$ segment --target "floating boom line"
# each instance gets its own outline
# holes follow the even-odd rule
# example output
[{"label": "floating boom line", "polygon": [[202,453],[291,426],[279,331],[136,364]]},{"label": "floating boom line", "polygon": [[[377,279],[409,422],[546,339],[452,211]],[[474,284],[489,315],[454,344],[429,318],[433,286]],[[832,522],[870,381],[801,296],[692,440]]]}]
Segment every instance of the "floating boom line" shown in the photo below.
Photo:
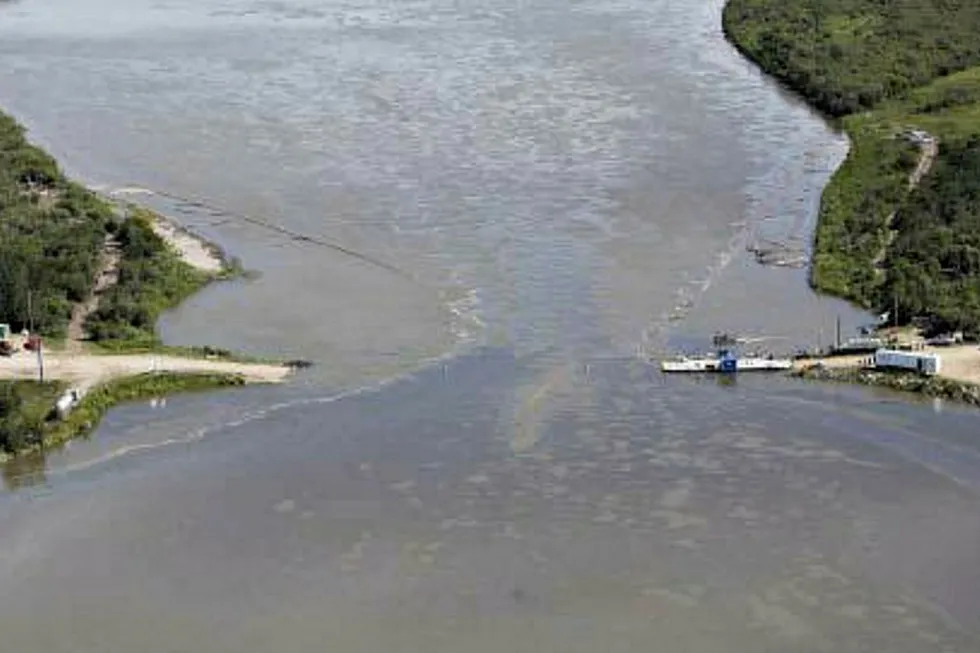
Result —
[{"label": "floating boom line", "polygon": [[229,210],[198,199],[182,196],[174,193],[143,188],[126,187],[116,190],[103,191],[102,194],[113,200],[118,200],[120,195],[129,194],[148,194],[179,202],[187,206],[208,211],[215,215],[239,220],[258,227],[284,235],[295,241],[310,243],[342,254],[395,274],[417,285],[422,285],[414,276],[387,262],[318,236],[313,236],[296,231],[270,221]]}]

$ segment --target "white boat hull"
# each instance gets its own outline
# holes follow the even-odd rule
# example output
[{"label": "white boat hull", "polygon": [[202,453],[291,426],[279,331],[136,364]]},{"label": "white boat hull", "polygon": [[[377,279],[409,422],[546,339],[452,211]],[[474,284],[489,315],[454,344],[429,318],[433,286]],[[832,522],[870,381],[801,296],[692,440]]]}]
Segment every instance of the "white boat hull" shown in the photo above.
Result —
[{"label": "white boat hull", "polygon": [[[722,372],[731,373],[731,369],[723,369],[723,361],[719,358],[685,358],[676,360],[666,360],[661,362],[661,368],[662,372],[679,373],[713,373]],[[789,359],[749,358],[736,359],[734,372],[755,371],[786,371],[792,369],[794,363]]]}]

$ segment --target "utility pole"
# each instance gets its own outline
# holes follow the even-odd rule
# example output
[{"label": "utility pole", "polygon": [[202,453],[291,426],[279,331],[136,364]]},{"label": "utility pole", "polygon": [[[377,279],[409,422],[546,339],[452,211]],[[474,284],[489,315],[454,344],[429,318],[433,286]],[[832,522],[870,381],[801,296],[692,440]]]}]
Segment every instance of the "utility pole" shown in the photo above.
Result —
[{"label": "utility pole", "polygon": [[34,326],[32,304],[32,292],[30,288],[28,288],[27,293],[27,300],[28,322],[29,326],[28,330],[31,335],[34,331]]},{"label": "utility pole", "polygon": [[30,287],[27,292],[28,324],[29,322],[29,339],[33,339],[36,344],[36,353],[38,361],[39,382],[44,383],[44,377],[42,345],[41,339],[36,337],[34,333],[33,304],[32,306],[32,292]]},{"label": "utility pole", "polygon": [[841,340],[841,319],[839,314],[836,319],[836,338],[835,340],[837,348],[840,348]]}]

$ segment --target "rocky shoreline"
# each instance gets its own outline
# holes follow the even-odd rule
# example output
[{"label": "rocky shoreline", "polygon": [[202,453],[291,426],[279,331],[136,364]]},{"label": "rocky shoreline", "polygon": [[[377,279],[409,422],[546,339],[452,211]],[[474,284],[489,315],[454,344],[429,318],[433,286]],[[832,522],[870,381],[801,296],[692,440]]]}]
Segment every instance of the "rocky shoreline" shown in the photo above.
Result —
[{"label": "rocky shoreline", "polygon": [[974,406],[980,407],[980,385],[939,376],[925,377],[906,372],[874,370],[869,368],[849,367],[830,367],[819,365],[813,365],[792,372],[791,376],[808,380],[848,383],[886,388],[898,391],[920,394],[924,396],[945,399]]}]

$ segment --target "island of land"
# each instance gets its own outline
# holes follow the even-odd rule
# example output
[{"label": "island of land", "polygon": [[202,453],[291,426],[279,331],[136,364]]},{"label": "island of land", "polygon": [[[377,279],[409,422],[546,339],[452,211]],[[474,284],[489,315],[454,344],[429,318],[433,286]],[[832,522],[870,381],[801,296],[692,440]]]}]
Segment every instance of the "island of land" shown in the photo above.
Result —
[{"label": "island of land", "polygon": [[[810,265],[810,282],[815,290],[845,299],[887,317],[890,324],[913,325],[926,334],[962,331],[968,342],[980,339],[980,3],[957,0],[894,0],[885,4],[874,0],[728,0],[722,18],[724,34],[739,51],[834,122],[848,135],[852,147],[822,194]],[[842,359],[811,372],[811,376],[856,380],[916,390],[943,387],[949,397],[975,393],[980,364],[975,345],[954,352],[944,351],[944,380],[918,383],[894,380],[902,377],[859,370],[854,360]]]},{"label": "island of land", "polygon": [[217,248],[150,210],[103,197],[66,178],[52,157],[27,141],[23,128],[10,116],[0,113],[0,324],[4,325],[0,338],[0,458],[57,445],[92,430],[106,410],[118,402],[175,392],[241,385],[250,382],[273,383],[283,381],[295,365],[252,361],[212,347],[180,348],[164,346],[155,330],[159,316],[211,282],[239,274],[238,262],[229,262]]}]

